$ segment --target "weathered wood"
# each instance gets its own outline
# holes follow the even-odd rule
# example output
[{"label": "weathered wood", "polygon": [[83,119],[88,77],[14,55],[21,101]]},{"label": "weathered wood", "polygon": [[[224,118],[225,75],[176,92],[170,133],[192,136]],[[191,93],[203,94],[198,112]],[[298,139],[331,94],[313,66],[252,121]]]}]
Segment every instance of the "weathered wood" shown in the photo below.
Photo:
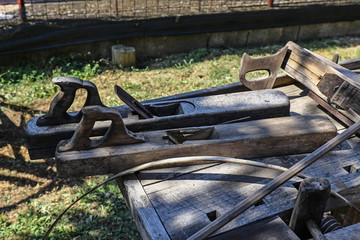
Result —
[{"label": "weathered wood", "polygon": [[[343,226],[347,226],[360,222],[360,214],[352,209],[346,206],[340,208],[338,208],[333,211],[333,216],[338,220],[342,227]],[[357,169],[355,168],[354,168],[355,170]],[[358,207],[360,207],[359,204]]]},{"label": "weathered wood", "polygon": [[[212,96],[160,102],[154,102],[144,105],[159,112],[159,116],[149,119],[142,119],[137,115],[132,114],[132,109],[126,106],[121,106],[114,108],[120,113],[127,128],[131,131],[136,132],[186,127],[201,126],[216,124],[220,124],[225,122],[248,117],[250,120],[285,116],[289,116],[289,99],[282,92],[275,90],[265,90],[257,92],[246,92]],[[31,158],[42,157],[46,156],[50,157],[54,156],[56,145],[62,140],[71,138],[78,124],[72,123],[50,126],[39,126],[36,124],[38,117],[31,119],[27,124],[26,131],[27,144]],[[93,136],[103,136],[110,125],[111,121],[97,121],[92,132]]]},{"label": "weathered wood", "polygon": [[[145,143],[104,147],[94,149],[67,151],[62,152],[57,150],[56,155],[56,163],[59,176],[65,177],[115,173],[143,163],[173,157],[205,155],[222,156],[246,158],[264,157],[309,152],[320,146],[321,144],[330,139],[336,134],[336,129],[328,118],[320,116],[296,116],[290,117],[276,118],[221,125],[217,125],[213,127],[213,132],[208,139],[191,140],[180,144],[171,144],[167,138],[174,131],[152,131],[140,133],[146,139]],[[195,130],[208,129],[208,127],[200,127]],[[195,128],[189,128],[181,131],[187,131]]]},{"label": "weathered wood", "polygon": [[136,64],[136,53],[135,48],[127,46],[121,45],[115,45],[113,46],[112,47],[112,63],[115,64],[121,65],[122,67],[126,67],[135,66]]},{"label": "weathered wood", "polygon": [[118,179],[117,182],[131,212],[136,224],[139,231],[141,235],[144,240],[150,239],[157,240],[168,240],[170,239],[163,225],[156,212],[143,189],[138,180],[134,174],[126,176],[122,179]]},{"label": "weathered wood", "polygon": [[205,238],[232,220],[236,217],[241,213],[263,198],[283,184],[288,180],[317,160],[326,153],[330,151],[340,143],[344,141],[360,129],[360,122],[357,122],[346,130],[326,143],[322,146],[313,152],[296,164],[280,175],[274,179],[269,183],[244,200],[238,204],[233,209],[209,224],[199,231],[190,237],[189,239],[203,239]]},{"label": "weathered wood", "polygon": [[284,68],[285,71],[312,91],[324,100],[329,101],[344,109],[346,116],[355,122],[357,121],[351,114],[347,114],[347,110],[351,109],[360,115],[360,109],[359,105],[360,97],[360,76],[356,73],[345,68],[306,49],[304,49],[292,42],[288,42],[286,45],[291,52]]},{"label": "weathered wood", "polygon": [[309,219],[306,223],[308,229],[311,235],[313,236],[314,240],[325,240],[325,238],[318,226],[315,222],[316,221],[310,220]]},{"label": "weathered wood", "polygon": [[345,60],[340,62],[339,65],[341,65],[341,66],[350,70],[360,69],[360,58],[353,58],[355,59],[351,59]]},{"label": "weathered wood", "polygon": [[301,239],[309,238],[311,235],[307,227],[307,221],[311,220],[314,221],[315,225],[319,225],[323,216],[327,200],[330,195],[330,189],[331,189],[329,181],[323,178],[307,178],[301,182],[298,194],[293,211],[291,217],[290,221],[289,226]]},{"label": "weathered wood", "polygon": [[[188,237],[198,229],[210,222],[206,214],[215,210],[221,215],[228,210],[233,208],[234,204],[254,192],[279,174],[271,170],[231,164],[217,164],[213,166],[209,165],[197,170],[195,166],[187,167],[182,167],[142,171],[137,175],[145,191],[172,239],[184,239]],[[349,165],[357,166],[360,152],[351,150],[343,150],[329,153],[309,168],[304,171],[306,175],[325,177],[330,181],[335,189],[355,203],[360,201],[360,181],[358,180],[360,173],[356,173],[357,177],[348,173],[343,167]],[[294,177],[292,180],[273,193],[263,199],[264,204],[259,205],[247,211],[241,216],[221,229],[218,234],[222,233],[249,223],[282,213],[292,208],[298,191],[293,185],[302,180]],[[257,161],[289,167],[301,159],[304,155],[276,157],[261,159]],[[344,204],[331,197],[328,202],[327,207],[329,211]],[[347,189],[352,189],[352,193],[346,193]]]},{"label": "weathered wood", "polygon": [[[254,58],[250,57],[247,53],[244,53],[241,59],[240,65],[239,76],[240,81],[247,87],[252,90],[269,89],[273,88],[278,72],[282,64],[284,58],[287,53],[287,47],[284,47],[275,54],[270,56],[266,56],[261,58]],[[264,70],[268,72],[269,76],[265,78],[255,79],[250,80],[246,79],[246,74],[250,72],[257,71],[260,70]]]},{"label": "weathered wood", "polygon": [[[142,103],[147,103],[157,101],[162,101],[175,100],[180,99],[189,98],[214,95],[238,92],[247,91],[250,90],[240,82],[236,82],[238,83],[233,83],[219,86],[210,88],[193,91],[174,95],[145,101]],[[287,85],[296,83],[295,79],[285,73],[279,73],[277,76],[273,87],[279,87]],[[360,58],[354,58],[356,59],[351,59],[339,62],[339,66],[340,65],[350,70],[360,69]]]},{"label": "weathered wood", "polygon": [[[210,222],[206,214],[215,210],[221,215],[233,208],[234,205],[268,182],[272,178],[278,175],[275,171],[251,167],[247,167],[230,164],[213,164],[206,166],[196,166],[149,170],[139,172],[138,177],[149,199],[156,210],[167,231],[172,239],[185,239]],[[307,175],[327,178],[330,182],[333,189],[337,191],[355,204],[360,202],[360,172],[350,174],[343,168],[351,165],[355,169],[360,169],[360,163],[359,138],[352,138],[343,143],[341,148],[336,148],[342,151],[332,151],[302,172]],[[253,207],[215,233],[220,237],[227,232],[265,218],[281,214],[290,215],[297,195],[297,190],[294,186],[302,180],[298,178],[292,178],[291,180],[263,199],[264,204]],[[291,102],[290,109],[291,115],[308,114],[314,114],[325,115],[307,95],[306,91],[300,87],[290,85],[278,88],[288,96]],[[290,167],[302,159],[305,155],[294,155],[290,156],[272,157],[261,159],[256,159],[257,161],[280,165],[286,167]],[[344,206],[343,202],[330,196],[325,210],[329,211]],[[344,130],[343,126],[331,118],[339,130]],[[348,237],[339,235],[335,240]]]},{"label": "weathered wood", "polygon": [[249,224],[243,227],[235,229],[231,231],[209,238],[211,240],[221,240],[225,239],[230,240],[244,239],[249,240],[265,240],[269,239],[274,240],[299,240],[299,239],[284,222],[279,216],[275,216],[253,223]]}]

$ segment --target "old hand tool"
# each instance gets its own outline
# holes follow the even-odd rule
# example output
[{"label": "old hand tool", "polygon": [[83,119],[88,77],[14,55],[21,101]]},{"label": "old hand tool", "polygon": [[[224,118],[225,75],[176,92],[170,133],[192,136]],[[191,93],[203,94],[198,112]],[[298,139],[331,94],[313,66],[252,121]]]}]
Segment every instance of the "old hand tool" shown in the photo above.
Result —
[{"label": "old hand tool", "polygon": [[[127,128],[131,131],[136,132],[167,129],[210,125],[223,123],[240,119],[253,120],[274,117],[289,116],[290,101],[282,91],[268,89],[257,92],[244,92],[201,97],[167,101],[153,101],[142,105],[157,117],[147,118],[143,118],[127,105],[113,107],[121,116]],[[66,113],[66,108],[64,106],[62,111],[55,111],[56,115],[60,113],[63,117],[64,123],[47,126],[40,126],[36,123],[46,116],[36,117],[28,122],[26,128],[26,139],[31,159],[50,157],[54,156],[56,147],[60,140],[71,138],[76,129],[77,125],[80,119],[82,112],[74,112]],[[107,130],[111,121],[98,121],[93,130],[91,135],[103,135]],[[79,85],[70,85],[66,87],[74,86],[74,89],[67,91],[61,91],[57,96],[63,96],[65,92],[75,93],[76,89]],[[77,116],[73,123],[67,121],[73,116]],[[67,98],[66,105],[71,105],[72,101]],[[54,98],[53,104],[58,102],[57,97]]]},{"label": "old hand tool", "polygon": [[[276,54],[272,56],[268,56],[254,59],[245,54],[242,57],[240,69],[240,80],[244,85],[253,90],[257,89],[272,88],[275,78],[274,71],[276,74],[280,65],[287,74],[291,76],[308,88],[323,100],[334,106],[343,115],[344,115],[353,122],[356,122],[360,114],[360,76],[356,73],[318,55],[306,49],[302,48],[296,44],[290,41]],[[270,74],[269,78],[263,79],[246,80],[245,74],[257,70],[267,70]],[[359,67],[359,64],[354,64],[355,60],[350,63],[348,62],[343,63],[345,67],[354,68]],[[332,61],[338,61],[338,57],[336,54]]]},{"label": "old hand tool", "polygon": [[322,99],[335,107],[342,114],[354,122],[356,122],[360,114],[360,75],[314,53],[308,50],[303,48],[292,42],[287,43],[288,48],[291,53],[286,60],[286,64],[284,70],[298,81],[300,82]]},{"label": "old hand tool", "polygon": [[[211,126],[193,127],[166,130],[148,131],[142,132],[136,136],[128,130],[120,116],[114,109],[97,106],[92,106],[83,108],[83,117],[71,139],[59,143],[55,154],[57,171],[60,177],[84,176],[114,173],[148,162],[171,157],[202,155],[205,152],[212,155],[253,158],[309,152],[313,150],[323,142],[333,137],[336,133],[336,129],[332,122],[326,117],[318,116],[300,116],[275,118],[236,123],[223,124]],[[93,128],[95,120],[101,119],[108,119],[112,121],[111,127],[107,130],[103,137],[99,136],[90,138],[89,134]],[[257,149],[264,149],[262,152]]]},{"label": "old hand tool", "polygon": [[97,105],[104,106],[100,98],[98,91],[96,87],[92,82],[88,81],[84,81],[78,78],[70,77],[56,77],[52,79],[52,83],[59,85],[61,89],[57,96],[53,100],[50,105],[49,111],[43,116],[38,118],[36,124],[39,126],[48,126],[61,124],[68,123],[75,123],[80,121],[81,117],[81,111],[76,114],[69,114],[66,112],[73,102],[76,94],[77,90],[82,88],[87,90],[87,97],[84,106]]}]

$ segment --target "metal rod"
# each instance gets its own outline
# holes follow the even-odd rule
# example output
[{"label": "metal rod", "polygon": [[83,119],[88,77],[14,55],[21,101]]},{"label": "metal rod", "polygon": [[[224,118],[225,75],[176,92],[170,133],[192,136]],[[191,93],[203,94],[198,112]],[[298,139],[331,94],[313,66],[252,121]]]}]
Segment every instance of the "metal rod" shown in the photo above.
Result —
[{"label": "metal rod", "polygon": [[360,120],[343,132],[332,139],[310,154],[299,162],[277,177],[270,182],[259,190],[254,193],[242,201],[229,211],[214,221],[209,224],[199,231],[190,237],[188,240],[197,240],[204,239],[219,229],[238,216],[243,212],[276,189],[298,173],[313,163],[325,154],[331,150],[339,144],[347,139],[356,132],[360,130]]}]

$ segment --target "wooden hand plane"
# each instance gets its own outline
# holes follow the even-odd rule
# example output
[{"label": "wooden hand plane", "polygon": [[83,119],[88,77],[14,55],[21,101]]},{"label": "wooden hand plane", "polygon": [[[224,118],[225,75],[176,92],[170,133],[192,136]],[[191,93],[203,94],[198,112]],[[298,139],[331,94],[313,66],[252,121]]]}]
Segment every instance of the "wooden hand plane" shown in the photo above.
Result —
[{"label": "wooden hand plane", "polygon": [[[256,92],[243,92],[200,97],[163,101],[153,101],[142,104],[141,109],[146,112],[151,113],[151,117],[146,118],[134,111],[134,109],[126,105],[115,107],[114,108],[121,116],[125,125],[130,131],[137,132],[187,127],[211,125],[234,121],[244,120],[250,120],[275,117],[289,116],[289,101],[285,94],[276,90],[263,90]],[[54,157],[56,145],[62,140],[71,138],[82,116],[82,112],[66,112],[74,101],[76,89],[85,88],[88,94],[84,107],[93,106],[104,106],[101,101],[96,86],[90,82],[74,78],[63,77],[53,79],[53,82],[61,87],[59,94],[55,97],[50,106],[49,112],[43,116],[36,117],[29,121],[26,128],[27,145],[31,159],[50,157]],[[95,135],[103,135],[110,126],[110,121],[97,121],[92,132]]]},{"label": "wooden hand plane", "polygon": [[[211,156],[221,156],[243,158],[251,158],[293,154],[311,152],[336,135],[336,129],[332,122],[326,117],[313,115],[305,116],[283,117],[209,126],[181,128],[134,133],[127,129],[121,115],[116,109],[97,106],[90,106],[82,108],[82,119],[71,139],[62,141],[58,144],[55,155],[57,171],[60,177],[75,177],[102,174],[116,173],[144,163],[167,158],[204,155]],[[96,121],[105,118],[112,122],[103,136],[90,136]]]}]

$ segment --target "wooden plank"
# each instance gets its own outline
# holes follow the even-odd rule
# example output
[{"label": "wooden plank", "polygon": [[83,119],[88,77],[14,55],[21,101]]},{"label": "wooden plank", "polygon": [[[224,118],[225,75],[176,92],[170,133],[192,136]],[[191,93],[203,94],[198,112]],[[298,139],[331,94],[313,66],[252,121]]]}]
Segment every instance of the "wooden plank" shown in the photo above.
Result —
[{"label": "wooden plank", "polygon": [[249,240],[265,240],[269,239],[274,240],[299,240],[299,239],[284,222],[279,216],[275,216],[267,219],[262,220],[258,222],[252,223],[240,228],[235,229],[226,233],[209,238],[211,240],[221,240],[225,239],[230,240],[244,239]]},{"label": "wooden plank", "polygon": [[343,67],[351,70],[360,69],[360,58],[353,58],[355,59],[351,59],[345,60],[340,62],[339,65],[343,66]]},{"label": "wooden plank", "polygon": [[[56,160],[58,175],[64,177],[116,173],[143,163],[172,157],[195,156],[203,155],[251,158],[284,155],[298,153],[311,152],[336,135],[336,129],[328,118],[320,116],[295,116],[293,117],[284,117],[221,125],[217,125],[213,127],[214,137],[207,139],[185,141],[183,144],[170,144],[169,140],[163,137],[168,136],[168,132],[164,130],[160,131],[146,132],[140,134],[146,139],[145,143],[114,146],[85,150],[77,150],[60,152],[56,151]],[[207,129],[205,127],[196,129]]]},{"label": "wooden plank", "polygon": [[[206,214],[215,211],[221,215],[254,191],[258,189],[279,173],[268,170],[262,170],[230,164],[222,164],[214,166],[166,180],[144,186],[145,191],[160,217],[172,239],[184,239],[210,222]],[[333,151],[303,172],[315,176],[326,177],[332,183],[332,187],[336,189],[349,197],[346,192],[349,188],[353,190],[354,202],[359,201],[360,189],[359,173],[350,174],[343,168],[348,165],[358,166],[359,153],[352,150]],[[263,199],[263,203],[249,210],[220,230],[217,234],[222,233],[258,220],[284,212],[292,208],[298,191],[294,186],[301,179],[294,178],[276,191]],[[304,156],[301,155],[291,156],[275,157],[258,160],[269,163],[280,164],[284,166],[291,166]],[[327,210],[336,205],[332,197],[328,203]],[[151,170],[155,179],[157,170]],[[159,175],[165,178],[163,171]],[[173,174],[172,168],[167,170]]]},{"label": "wooden plank", "polygon": [[141,179],[141,186],[145,186],[159,182],[168,180],[181,176],[181,175],[190,174],[193,172],[202,170],[211,167],[220,165],[222,163],[215,163],[211,164],[207,164],[199,165],[187,166],[177,167],[171,168],[171,172],[170,173],[168,168],[167,168],[152,170],[148,170],[140,171],[137,175],[138,178]]},{"label": "wooden plank", "polygon": [[131,212],[136,224],[139,231],[141,235],[144,240],[170,240],[170,239],[163,225],[156,212],[143,189],[138,180],[134,174],[123,177],[123,179],[118,179],[117,182]]},{"label": "wooden plank", "polygon": [[[276,89],[285,93],[289,97],[290,101],[290,116],[304,115],[308,115],[313,114],[327,116],[334,124],[338,130],[344,130],[345,128],[341,123],[332,117],[321,109],[319,104],[317,103],[311,98],[308,95],[309,90],[301,84],[297,83],[298,84],[285,86]],[[342,146],[345,144],[341,144]]]}]

